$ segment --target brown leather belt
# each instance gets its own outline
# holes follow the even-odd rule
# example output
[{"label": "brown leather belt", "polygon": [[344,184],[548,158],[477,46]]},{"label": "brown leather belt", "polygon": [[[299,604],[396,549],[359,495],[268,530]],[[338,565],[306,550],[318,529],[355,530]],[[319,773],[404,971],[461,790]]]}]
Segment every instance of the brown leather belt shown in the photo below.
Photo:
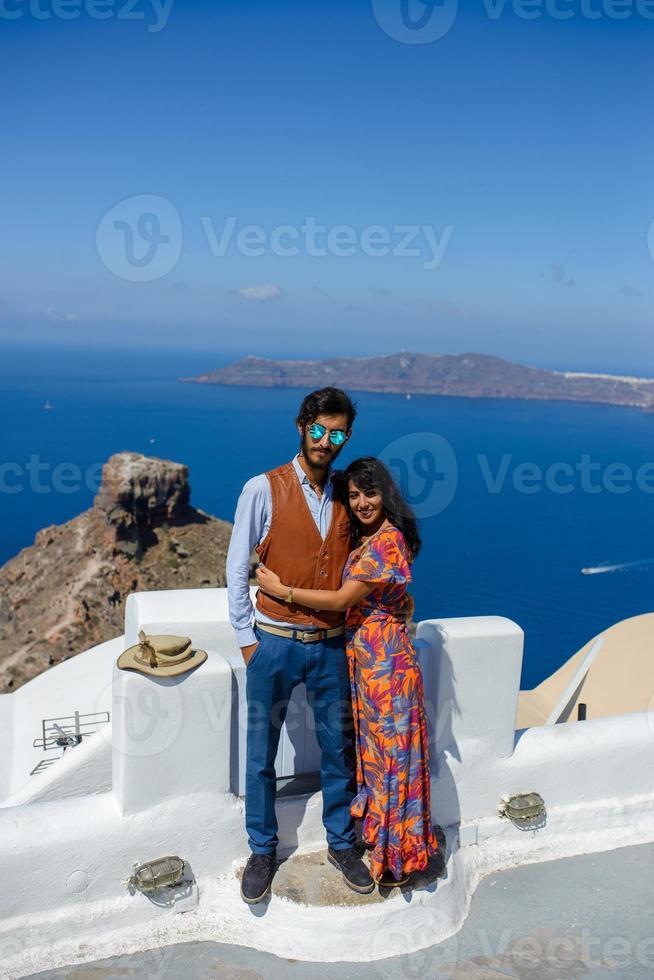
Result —
[{"label": "brown leather belt", "polygon": [[344,625],[329,629],[319,629],[305,630],[295,629],[288,627],[278,627],[256,621],[255,626],[263,631],[288,638],[298,639],[305,643],[318,642],[324,639],[342,635],[345,630]]}]

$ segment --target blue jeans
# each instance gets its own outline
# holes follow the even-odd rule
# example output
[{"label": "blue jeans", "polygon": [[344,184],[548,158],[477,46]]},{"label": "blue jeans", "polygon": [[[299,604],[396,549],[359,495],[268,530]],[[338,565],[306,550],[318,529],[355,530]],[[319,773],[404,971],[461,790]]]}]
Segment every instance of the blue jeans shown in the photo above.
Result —
[{"label": "blue jeans", "polygon": [[316,735],[321,751],[321,778],[323,801],[323,820],[329,845],[336,850],[351,847],[355,842],[354,821],[349,812],[355,789],[351,696],[343,635],[312,643],[274,635],[254,627],[259,644],[247,665],[246,675],[247,717],[247,753],[245,811],[249,846],[254,853],[271,853],[278,844],[278,826],[275,813],[276,775],[274,767],[280,736],[292,691],[301,681],[306,684],[309,704],[313,711]]}]

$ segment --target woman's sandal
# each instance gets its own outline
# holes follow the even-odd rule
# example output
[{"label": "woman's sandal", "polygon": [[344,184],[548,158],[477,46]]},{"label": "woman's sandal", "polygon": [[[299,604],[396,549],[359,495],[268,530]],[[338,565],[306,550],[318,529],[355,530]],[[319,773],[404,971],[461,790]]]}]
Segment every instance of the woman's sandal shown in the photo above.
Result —
[{"label": "woman's sandal", "polygon": [[390,872],[385,871],[380,878],[374,879],[378,887],[385,888],[402,887],[409,883],[410,879],[410,874],[404,874],[398,881]]}]

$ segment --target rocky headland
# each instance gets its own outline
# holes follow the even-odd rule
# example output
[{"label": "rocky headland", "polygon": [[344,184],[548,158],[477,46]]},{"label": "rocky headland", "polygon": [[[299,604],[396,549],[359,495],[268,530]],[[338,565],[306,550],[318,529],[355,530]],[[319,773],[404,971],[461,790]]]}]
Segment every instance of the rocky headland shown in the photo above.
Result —
[{"label": "rocky headland", "polygon": [[591,402],[639,408],[654,412],[654,379],[580,372],[556,371],[521,365],[493,356],[476,353],[445,355],[401,352],[396,354],[376,357],[281,361],[248,356],[229,366],[181,381],[190,383],[271,387],[298,387],[310,390],[331,384],[351,390],[480,398],[504,398]]},{"label": "rocky headland", "polygon": [[191,506],[187,467],[177,463],[124,451],[110,457],[103,468],[102,484],[91,508],[65,524],[46,527],[37,534],[34,542],[0,568],[0,691],[8,693],[56,663],[124,632],[124,608],[127,595],[134,591],[225,586],[226,557],[232,525]]}]

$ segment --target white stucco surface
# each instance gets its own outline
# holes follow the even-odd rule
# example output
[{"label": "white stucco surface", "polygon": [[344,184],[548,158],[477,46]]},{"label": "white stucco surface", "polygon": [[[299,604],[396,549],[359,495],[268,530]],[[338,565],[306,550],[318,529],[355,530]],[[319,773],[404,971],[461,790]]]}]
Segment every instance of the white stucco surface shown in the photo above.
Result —
[{"label": "white stucco surface", "polygon": [[[124,640],[122,636],[103,643],[67,660],[36,677],[12,694],[0,696],[0,724],[5,715],[11,718],[11,737],[3,758],[1,786],[5,789],[0,799],[0,806],[15,805],[37,799],[58,796],[63,789],[62,779],[72,794],[103,791],[110,788],[110,757],[106,732],[102,743],[91,737],[75,749],[75,762],[71,757],[52,764],[46,769],[30,777],[30,772],[43,760],[62,756],[62,749],[46,750],[33,744],[42,737],[42,719],[74,715],[75,710],[83,714],[111,711],[111,671],[116,658],[124,648]],[[84,766],[85,773],[74,774],[76,766]]]},{"label": "white stucco surface", "polygon": [[[431,620],[419,624],[417,644],[424,676],[432,740],[433,821],[446,828],[450,852],[447,877],[429,889],[396,896],[379,905],[355,908],[298,906],[275,896],[266,908],[251,909],[240,900],[236,869],[248,858],[241,799],[236,795],[243,733],[239,717],[239,655],[227,624],[225,590],[135,595],[128,600],[126,635],[50,670],[8,698],[21,698],[0,709],[0,723],[8,725],[13,712],[14,745],[34,730],[34,718],[57,703],[89,710],[108,702],[112,721],[50,769],[60,768],[58,798],[26,800],[24,764],[10,761],[18,782],[10,805],[0,809],[0,861],[10,886],[0,893],[0,946],[15,974],[193,939],[211,939],[253,946],[288,958],[332,961],[344,959],[340,937],[347,928],[349,960],[362,961],[394,955],[399,937],[415,950],[454,934],[464,921],[476,884],[492,870],[654,840],[654,728],[648,712],[514,731],[524,634],[518,625],[500,616]],[[210,654],[205,664],[181,677],[161,680],[113,667],[118,652],[135,638],[141,626],[152,631],[185,632]],[[200,905],[180,915],[124,888],[133,864],[172,853],[182,856],[199,885]],[[281,854],[324,846],[320,794],[279,800]],[[496,813],[502,795],[532,790],[542,794],[547,812],[540,825],[524,831]]]}]

